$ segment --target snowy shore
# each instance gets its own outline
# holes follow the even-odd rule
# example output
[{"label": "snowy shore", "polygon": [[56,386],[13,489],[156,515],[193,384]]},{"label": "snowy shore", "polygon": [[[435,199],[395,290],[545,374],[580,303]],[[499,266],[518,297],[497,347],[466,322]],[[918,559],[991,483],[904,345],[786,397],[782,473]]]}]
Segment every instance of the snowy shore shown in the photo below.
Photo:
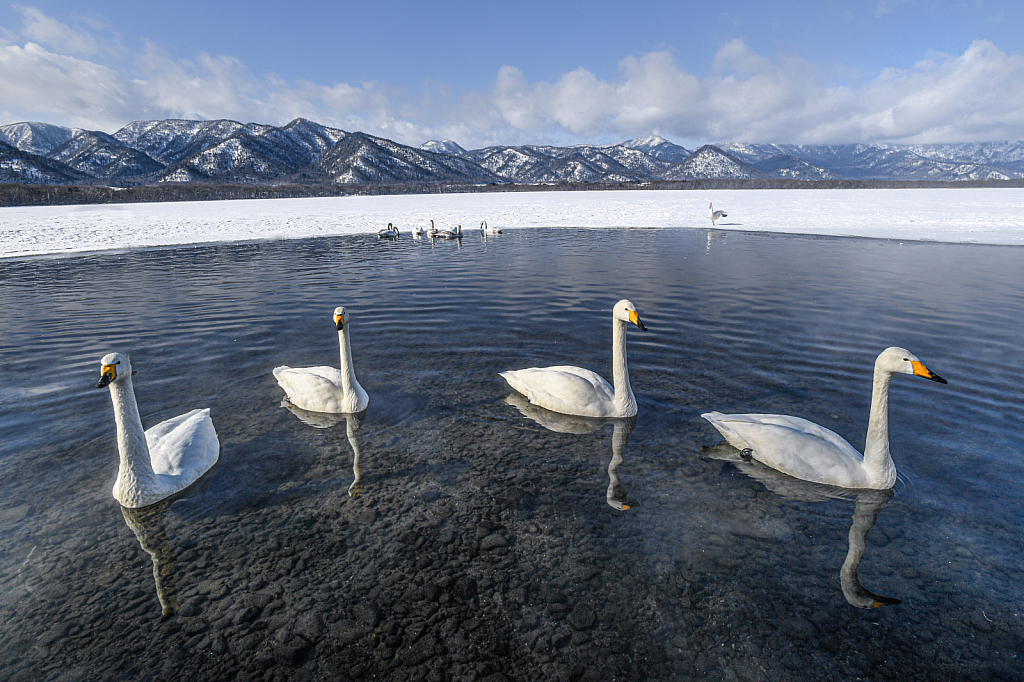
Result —
[{"label": "snowy shore", "polygon": [[504,229],[527,227],[567,227],[710,228],[708,201],[729,214],[715,229],[1024,246],[1024,189],[934,189],[638,191],[606,191],[406,195],[42,207],[0,207],[0,258],[214,242],[298,238],[374,232],[391,221],[404,231],[433,219],[440,229],[462,224],[464,230],[478,227],[481,220]]}]

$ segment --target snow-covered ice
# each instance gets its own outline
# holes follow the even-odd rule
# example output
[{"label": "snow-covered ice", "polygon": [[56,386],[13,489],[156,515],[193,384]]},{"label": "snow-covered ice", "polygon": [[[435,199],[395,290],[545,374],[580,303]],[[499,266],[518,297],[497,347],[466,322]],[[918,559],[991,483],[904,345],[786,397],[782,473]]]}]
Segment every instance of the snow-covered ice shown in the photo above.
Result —
[{"label": "snow-covered ice", "polygon": [[984,188],[944,188],[934,189],[599,191],[565,191],[379,196],[0,208],[0,257],[8,257],[212,242],[294,238],[375,232],[390,221],[406,232],[415,224],[427,226],[432,218],[440,229],[460,224],[466,229],[477,228],[483,219],[492,227],[567,227],[710,228],[708,201],[729,214],[715,229],[1011,245],[1024,245],[1024,189]]}]

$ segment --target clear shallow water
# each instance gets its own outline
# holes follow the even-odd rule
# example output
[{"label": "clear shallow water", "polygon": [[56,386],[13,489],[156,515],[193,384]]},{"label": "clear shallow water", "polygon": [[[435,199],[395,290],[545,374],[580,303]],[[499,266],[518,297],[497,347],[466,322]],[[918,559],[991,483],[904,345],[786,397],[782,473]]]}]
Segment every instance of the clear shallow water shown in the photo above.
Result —
[{"label": "clear shallow water", "polygon": [[[1024,264],[1019,249],[679,230],[561,230],[517,230],[486,240],[377,242],[373,236],[179,248],[0,263],[0,492],[0,677],[11,679],[469,679],[886,679],[1020,679],[1024,674],[1021,398]],[[905,345],[950,385],[897,376],[891,395],[891,449],[903,479],[892,499],[813,501],[703,447],[721,440],[699,414],[708,410],[792,413],[822,423],[862,447],[874,356],[887,345]],[[210,406],[222,443],[221,461],[189,496],[144,514],[125,515],[109,493],[118,466],[109,394],[95,389],[101,355],[113,349],[132,353],[137,397],[146,427],[193,407]],[[622,296],[634,301],[650,331],[628,331],[630,374],[641,412],[635,424],[539,424],[508,403],[500,369],[573,362],[610,376],[610,308]],[[336,304],[348,307],[357,375],[372,400],[362,420],[311,426],[284,407],[271,368],[336,363],[338,352],[331,314]],[[870,611],[852,607],[840,587],[856,508],[860,535],[874,513],[858,575],[865,589],[903,602]]]}]

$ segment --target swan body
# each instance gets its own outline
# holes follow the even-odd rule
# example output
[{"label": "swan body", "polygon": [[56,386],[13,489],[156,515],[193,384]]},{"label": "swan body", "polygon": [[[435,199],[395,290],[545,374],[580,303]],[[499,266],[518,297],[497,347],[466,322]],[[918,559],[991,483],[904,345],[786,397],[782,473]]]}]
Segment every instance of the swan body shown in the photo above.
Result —
[{"label": "swan body", "polygon": [[709,216],[714,226],[716,220],[720,219],[729,215],[725,212],[720,210],[716,211],[713,208],[712,202],[709,202]]},{"label": "swan body", "polygon": [[462,239],[461,225],[457,225],[456,227],[448,230],[440,231],[436,231],[430,236],[443,239]]},{"label": "swan body", "polygon": [[96,388],[109,388],[114,409],[120,464],[112,494],[122,506],[133,509],[152,505],[188,487],[213,466],[219,458],[219,441],[208,409],[197,409],[162,422],[144,431],[133,389],[131,364],[128,356],[120,353],[110,353],[101,358],[101,377]]},{"label": "swan body", "polygon": [[625,343],[626,324],[631,323],[646,331],[632,303],[624,299],[616,304],[613,310],[613,386],[595,372],[575,366],[557,366],[507,371],[500,374],[513,389],[525,395],[532,404],[563,414],[591,417],[631,417],[637,415],[637,405],[629,383]]},{"label": "swan body", "polygon": [[486,221],[481,221],[480,231],[485,234],[498,234],[502,233],[501,228],[491,228],[488,226]]},{"label": "swan body", "polygon": [[424,228],[418,225],[412,227],[411,232],[412,236],[422,236],[425,232]]},{"label": "swan body", "polygon": [[740,450],[749,450],[751,457],[772,468],[799,479],[845,488],[888,489],[896,483],[896,469],[889,452],[888,431],[888,394],[892,376],[897,373],[912,374],[945,384],[945,380],[933,373],[908,350],[892,346],[881,353],[875,363],[871,406],[864,456],[842,437],[828,429],[801,418],[784,415],[764,414],[726,414],[711,412],[701,415],[719,431],[729,444]]},{"label": "swan body", "polygon": [[389,222],[386,228],[380,229],[377,234],[378,238],[384,238],[391,239],[399,237],[399,232],[398,228],[393,226],[393,224]]},{"label": "swan body", "polygon": [[431,218],[430,223],[430,227],[427,233],[429,237],[437,237],[440,231],[434,226],[434,222]]},{"label": "swan body", "polygon": [[273,373],[279,384],[285,391],[290,402],[303,410],[328,413],[359,413],[368,406],[368,396],[356,379],[352,361],[347,311],[344,307],[337,307],[334,312],[335,323],[339,334],[340,352],[340,369],[326,366],[299,368],[281,366],[274,368]]}]

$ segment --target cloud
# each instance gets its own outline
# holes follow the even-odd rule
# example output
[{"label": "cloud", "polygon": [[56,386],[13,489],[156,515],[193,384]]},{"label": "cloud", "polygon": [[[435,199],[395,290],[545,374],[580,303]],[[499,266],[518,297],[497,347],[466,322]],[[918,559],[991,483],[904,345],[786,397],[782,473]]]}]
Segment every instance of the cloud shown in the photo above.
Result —
[{"label": "cloud", "polygon": [[[119,52],[115,58],[101,50],[89,30],[57,23],[38,10],[21,8],[26,22],[20,34],[5,31],[7,45],[0,43],[0,110],[6,120],[34,120],[112,131],[132,121],[168,118],[231,119],[280,125],[300,116],[348,130],[360,130],[415,145],[432,138],[453,139],[467,148],[499,143],[613,141],[655,133],[690,144],[719,141],[830,143],[879,142],[957,142],[1024,138],[1024,57],[1004,53],[989,41],[977,40],[960,55],[926,54],[910,69],[886,69],[870,81],[851,84],[827,83],[817,66],[796,57],[759,55],[740,39],[725,42],[712,59],[708,75],[698,76],[680,67],[668,50],[622,58],[615,77],[604,80],[582,66],[549,81],[531,81],[516,65],[501,66],[488,89],[459,93],[444,83],[430,82],[414,93],[379,81],[322,83],[253,75],[242,61],[227,55],[199,54],[184,60],[148,43],[137,53]],[[57,52],[45,46],[63,38],[71,48]]]}]

